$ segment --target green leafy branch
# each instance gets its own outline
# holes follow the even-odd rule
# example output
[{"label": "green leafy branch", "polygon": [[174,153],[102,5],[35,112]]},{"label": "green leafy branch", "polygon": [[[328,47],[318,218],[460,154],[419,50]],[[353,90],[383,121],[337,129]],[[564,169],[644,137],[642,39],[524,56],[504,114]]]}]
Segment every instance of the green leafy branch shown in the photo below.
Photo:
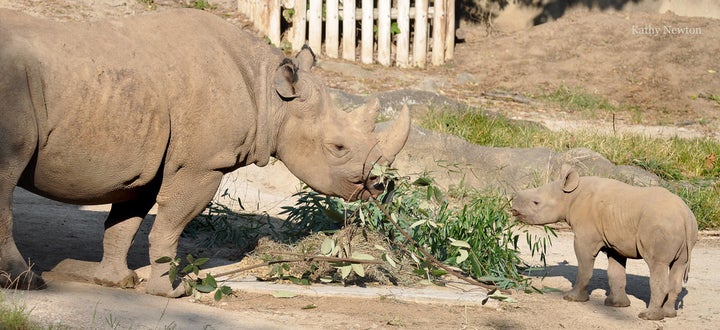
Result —
[{"label": "green leafy branch", "polygon": [[[199,274],[201,266],[207,262],[209,258],[196,258],[189,254],[186,257],[187,264],[181,270],[180,267],[182,262],[181,258],[161,257],[154,262],[159,263],[169,263],[170,267],[168,274],[170,281],[174,283],[180,278],[191,290],[192,295],[198,298],[203,294],[214,292],[214,298],[217,302],[224,297],[232,293],[232,289],[228,286],[223,285],[219,287],[215,277],[211,274],[205,274],[205,278],[200,278]],[[190,276],[191,273],[195,276]]]}]

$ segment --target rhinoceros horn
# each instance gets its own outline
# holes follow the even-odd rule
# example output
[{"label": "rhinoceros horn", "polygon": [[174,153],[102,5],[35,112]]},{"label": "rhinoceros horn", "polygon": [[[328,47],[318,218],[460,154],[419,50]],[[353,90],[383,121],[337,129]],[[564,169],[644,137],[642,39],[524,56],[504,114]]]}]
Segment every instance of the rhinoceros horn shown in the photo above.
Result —
[{"label": "rhinoceros horn", "polygon": [[373,99],[360,107],[354,110],[349,113],[351,121],[353,126],[358,128],[361,132],[370,134],[374,131],[380,105],[379,104],[379,100],[377,98],[373,98]]},{"label": "rhinoceros horn", "polygon": [[401,150],[404,146],[408,138],[410,129],[410,116],[408,106],[404,105],[397,118],[391,126],[380,132],[378,132],[378,145],[384,157],[390,162],[394,161],[395,157]]}]

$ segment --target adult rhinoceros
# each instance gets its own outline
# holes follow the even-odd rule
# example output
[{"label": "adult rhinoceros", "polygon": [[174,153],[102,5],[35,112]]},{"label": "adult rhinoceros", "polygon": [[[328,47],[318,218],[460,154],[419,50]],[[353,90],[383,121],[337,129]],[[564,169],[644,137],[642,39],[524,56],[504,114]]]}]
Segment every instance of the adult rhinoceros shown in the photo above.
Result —
[{"label": "adult rhinoceros", "polygon": [[127,252],[144,216],[156,202],[157,216],[149,236],[151,269],[146,291],[154,295],[182,296],[184,287],[174,287],[166,275],[167,265],[153,262],[162,256],[175,256],[178,239],[186,224],[201,212],[216,192],[223,174],[248,164],[266,165],[272,156],[281,160],[292,173],[319,192],[351,200],[379,193],[382,185],[368,173],[374,163],[391,163],[406,142],[411,121],[405,107],[394,125],[384,132],[375,132],[377,101],[347,114],[332,105],[324,84],[309,72],[315,59],[310,49],[303,49],[293,59],[214,15],[195,10],[180,10],[101,22],[63,23],[34,18],[12,11],[0,10],[0,269],[9,275],[0,279],[0,284],[32,289],[44,286],[42,278],[30,272],[12,237],[13,220],[11,202],[15,185],[43,196],[68,203],[83,204],[113,203],[105,225],[103,256],[93,276],[98,284],[133,287],[137,277],[127,266]]}]

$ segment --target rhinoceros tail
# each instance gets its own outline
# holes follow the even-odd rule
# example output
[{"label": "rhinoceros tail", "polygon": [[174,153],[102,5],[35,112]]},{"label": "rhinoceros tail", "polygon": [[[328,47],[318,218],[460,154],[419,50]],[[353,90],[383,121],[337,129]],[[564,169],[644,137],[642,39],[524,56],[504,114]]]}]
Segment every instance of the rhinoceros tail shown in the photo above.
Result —
[{"label": "rhinoceros tail", "polygon": [[687,262],[684,273],[683,278],[683,282],[687,283],[690,269],[691,259],[692,250],[696,242],[698,233],[698,228],[697,221],[692,211],[688,208],[687,212],[688,216],[685,221],[686,244]]}]

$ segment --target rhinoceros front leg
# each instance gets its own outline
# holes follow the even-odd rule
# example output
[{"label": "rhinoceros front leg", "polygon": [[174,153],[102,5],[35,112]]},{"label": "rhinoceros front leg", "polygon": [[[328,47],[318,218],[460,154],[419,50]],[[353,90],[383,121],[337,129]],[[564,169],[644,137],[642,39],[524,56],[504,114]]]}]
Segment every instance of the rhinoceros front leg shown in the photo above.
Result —
[{"label": "rhinoceros front leg", "polygon": [[[13,236],[13,218],[12,209],[13,191],[19,180],[20,176],[32,157],[37,141],[36,125],[30,115],[31,111],[22,111],[30,108],[29,99],[21,96],[26,95],[27,91],[14,90],[27,88],[27,83],[24,79],[24,70],[21,68],[23,78],[18,78],[15,74],[19,72],[9,68],[0,66],[0,94],[6,97],[0,97],[0,149],[0,287],[24,289],[39,289],[45,286],[44,281],[36,274],[32,272],[17,248]],[[9,91],[2,88],[9,87]]]},{"label": "rhinoceros front leg", "polygon": [[34,273],[27,264],[17,248],[12,235],[13,220],[11,204],[12,200],[12,188],[4,187],[0,187],[2,191],[0,199],[0,287],[5,288],[30,289],[31,290],[44,288],[45,284],[41,277]]},{"label": "rhinoceros front leg", "polygon": [[171,282],[168,275],[169,267],[168,263],[155,263],[159,258],[164,257],[175,258],[177,251],[178,240],[185,226],[205,208],[214,195],[221,181],[222,173],[218,172],[187,173],[191,170],[177,172],[172,178],[165,178],[157,199],[158,207],[158,213],[149,235],[151,272],[146,289],[147,293],[161,296],[178,297],[186,294],[186,287]]},{"label": "rhinoceros front leg", "polygon": [[126,288],[133,288],[138,282],[138,278],[135,272],[129,269],[127,263],[127,255],[136,234],[143,219],[155,203],[154,195],[152,196],[146,196],[134,201],[113,204],[110,212],[105,222],[105,229],[103,243],[103,257],[95,272],[93,280],[98,284]]},{"label": "rhinoceros front leg", "polygon": [[583,302],[589,300],[589,295],[587,291],[587,288],[593,272],[593,268],[596,256],[600,247],[596,247],[592,244],[588,244],[586,240],[576,234],[574,242],[574,248],[578,264],[578,272],[575,283],[571,290],[566,293],[563,298],[568,301]]},{"label": "rhinoceros front leg", "polygon": [[630,301],[626,293],[626,264],[627,258],[622,256],[615,251],[611,250],[607,252],[608,264],[607,272],[609,281],[610,291],[604,303],[606,306],[619,307],[626,307],[630,306]]}]

